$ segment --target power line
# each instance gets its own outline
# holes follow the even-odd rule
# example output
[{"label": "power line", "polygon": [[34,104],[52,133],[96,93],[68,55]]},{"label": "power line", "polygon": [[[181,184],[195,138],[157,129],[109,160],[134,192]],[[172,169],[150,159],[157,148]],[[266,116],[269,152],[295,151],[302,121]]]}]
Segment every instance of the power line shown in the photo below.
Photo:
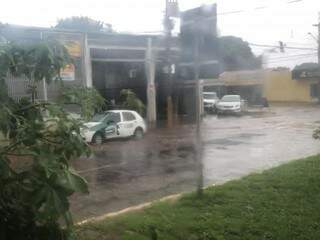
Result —
[{"label": "power line", "polygon": [[[251,46],[251,47],[256,53],[256,51],[263,51],[261,53],[257,55],[264,55],[275,56],[275,54],[283,54],[285,57],[285,54],[281,52],[275,51],[280,48],[278,47],[272,48],[268,50],[264,50],[264,51],[261,50],[266,49],[263,47],[257,47]],[[285,49],[287,54],[305,54],[312,53],[316,52],[316,50],[312,50],[298,49],[299,50],[293,49]]]},{"label": "power line", "polygon": [[[281,59],[273,61],[268,61],[262,63],[264,64],[271,64],[284,62],[289,61],[295,61],[304,59],[308,58],[305,56],[304,57],[300,57],[289,59]],[[316,57],[316,55],[314,56],[309,56],[308,60],[309,59],[312,57]]]},{"label": "power line", "polygon": [[231,11],[227,12],[217,13],[217,15],[225,15],[236,14],[241,13],[246,11],[243,10],[238,10],[234,11]]},{"label": "power line", "polygon": [[317,54],[318,53],[315,53],[311,54],[303,54],[299,55],[285,56],[277,58],[265,58],[272,61],[273,60],[279,60],[288,59],[292,59],[301,57],[316,56]]},{"label": "power line", "polygon": [[[271,45],[261,44],[249,43],[249,45],[254,46],[268,48],[279,48],[279,45]],[[296,47],[290,47],[286,46],[283,48],[288,49],[292,49],[307,50],[317,50],[316,48],[312,48]]]},{"label": "power line", "polygon": [[269,60],[286,59],[288,59],[303,56],[314,56],[318,53],[311,53],[307,54],[303,54],[293,55],[278,57],[276,57],[266,58]]},{"label": "power line", "polygon": [[282,59],[271,61],[263,61],[263,64],[273,64],[285,62],[295,62],[299,60],[303,60],[303,62],[306,62],[310,60],[310,59],[314,59],[316,62],[316,56],[306,56],[304,57],[300,57],[289,59]]},{"label": "power line", "polygon": [[263,63],[265,64],[278,63],[290,61],[293,62],[299,60],[312,59],[310,58],[315,59],[316,59],[316,56],[303,56],[305,57],[300,57],[288,59],[282,59],[271,61],[264,61]]},{"label": "power line", "polygon": [[290,4],[300,2],[304,0],[291,0],[293,1],[289,1],[286,3]]},{"label": "power line", "polygon": [[[225,12],[217,13],[217,15],[226,15],[237,14],[242,13],[247,11],[249,10],[236,10],[232,11],[229,11]],[[270,5],[266,5],[264,6],[259,6],[252,9],[254,11],[258,11],[269,8],[274,7]],[[293,0],[289,1],[286,1],[286,4],[290,5],[296,3],[298,3],[303,1],[305,0]]]},{"label": "power line", "polygon": [[284,42],[287,44],[301,45],[305,46],[309,45],[307,46],[313,45],[309,43],[305,43],[291,42]]}]

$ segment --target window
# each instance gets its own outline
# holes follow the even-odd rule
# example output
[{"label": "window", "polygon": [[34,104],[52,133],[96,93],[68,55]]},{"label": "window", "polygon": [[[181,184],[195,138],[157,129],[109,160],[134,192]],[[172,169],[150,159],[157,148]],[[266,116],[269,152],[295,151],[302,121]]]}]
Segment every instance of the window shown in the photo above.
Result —
[{"label": "window", "polygon": [[91,122],[100,122],[104,119],[102,118],[105,118],[106,115],[104,114],[97,114],[94,116],[93,117],[90,121]]},{"label": "window", "polygon": [[137,77],[137,70],[135,69],[130,69],[129,72],[129,78],[132,78],[130,79],[135,78]]},{"label": "window", "polygon": [[130,112],[123,112],[123,120],[126,121],[131,121],[136,120],[136,117]]},{"label": "window", "polygon": [[107,122],[111,122],[110,121],[115,123],[119,123],[121,121],[120,114],[121,113],[118,113],[110,112],[107,117],[106,120]]},{"label": "window", "polygon": [[319,95],[318,84],[311,84],[310,87],[310,96],[313,98],[317,98]]},{"label": "window", "polygon": [[221,102],[233,102],[240,101],[241,99],[239,95],[225,95],[221,100]]}]

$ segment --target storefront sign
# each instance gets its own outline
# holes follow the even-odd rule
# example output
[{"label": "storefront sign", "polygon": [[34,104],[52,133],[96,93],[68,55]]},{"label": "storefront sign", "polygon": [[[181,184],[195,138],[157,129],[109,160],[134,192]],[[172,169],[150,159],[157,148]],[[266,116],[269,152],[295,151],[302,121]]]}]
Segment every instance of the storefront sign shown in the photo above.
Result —
[{"label": "storefront sign", "polygon": [[72,64],[67,64],[65,68],[61,70],[60,75],[62,80],[65,81],[74,81],[75,79],[75,66]]}]

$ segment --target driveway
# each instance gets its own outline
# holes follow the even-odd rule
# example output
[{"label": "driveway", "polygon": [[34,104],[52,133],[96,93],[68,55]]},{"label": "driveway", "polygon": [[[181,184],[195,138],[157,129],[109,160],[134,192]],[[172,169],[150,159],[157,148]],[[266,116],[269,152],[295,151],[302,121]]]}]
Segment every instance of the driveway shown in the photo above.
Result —
[{"label": "driveway", "polygon": [[[108,142],[102,146],[94,147],[94,154],[89,158],[79,159],[73,162],[75,169],[89,181],[90,195],[84,195],[78,194],[72,197],[72,210],[77,220],[100,215],[118,210],[179,192],[194,190],[197,182],[197,165],[195,159],[195,131],[193,125],[184,125],[172,130],[163,128],[152,131],[141,141],[128,140]],[[204,120],[202,126],[202,134],[203,150],[202,157],[205,185],[220,183],[272,167],[291,160],[319,153],[320,147],[320,142],[312,139],[312,132],[320,123],[320,106],[276,106],[264,111],[252,113],[246,116],[239,117],[227,116],[218,118],[214,115],[208,115]]]}]

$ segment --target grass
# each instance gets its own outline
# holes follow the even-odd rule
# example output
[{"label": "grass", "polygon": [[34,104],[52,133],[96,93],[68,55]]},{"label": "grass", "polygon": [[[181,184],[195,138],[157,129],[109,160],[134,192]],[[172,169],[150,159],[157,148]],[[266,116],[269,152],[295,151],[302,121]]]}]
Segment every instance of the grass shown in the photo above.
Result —
[{"label": "grass", "polygon": [[76,232],[79,240],[115,240],[119,239],[128,240],[152,240],[156,239],[171,240],[175,239],[188,240],[269,240],[273,239],[286,240],[304,239],[309,240],[320,240],[320,155],[300,160],[266,171],[261,174],[255,174],[215,187],[205,190],[203,198],[198,199],[194,193],[188,194],[176,202],[166,202],[158,203],[147,209],[107,219],[98,223],[93,223],[77,227]]}]

